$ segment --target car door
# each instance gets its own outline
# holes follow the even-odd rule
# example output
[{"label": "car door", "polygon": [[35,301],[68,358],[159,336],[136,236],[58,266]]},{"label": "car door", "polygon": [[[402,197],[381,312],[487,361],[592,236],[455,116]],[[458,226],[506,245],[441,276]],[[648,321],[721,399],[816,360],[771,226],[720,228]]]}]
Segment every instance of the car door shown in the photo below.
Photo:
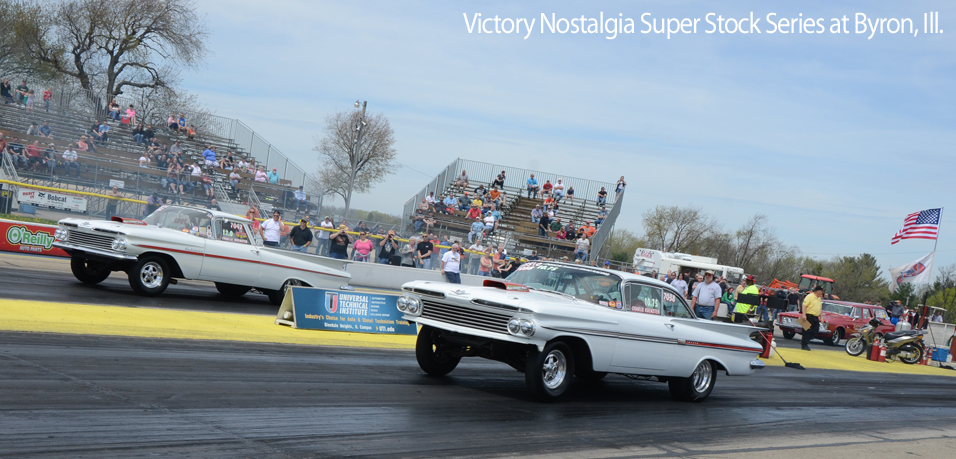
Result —
[{"label": "car door", "polygon": [[664,308],[661,288],[636,282],[629,282],[624,285],[624,310],[620,317],[618,337],[611,365],[615,371],[628,372],[639,372],[643,370],[666,370],[670,367],[677,340],[675,329]]},{"label": "car door", "polygon": [[259,249],[251,241],[251,233],[247,224],[241,221],[220,218],[215,220],[212,237],[207,241],[204,260],[200,276],[201,280],[207,280],[247,286],[257,286],[260,274],[260,256]]}]

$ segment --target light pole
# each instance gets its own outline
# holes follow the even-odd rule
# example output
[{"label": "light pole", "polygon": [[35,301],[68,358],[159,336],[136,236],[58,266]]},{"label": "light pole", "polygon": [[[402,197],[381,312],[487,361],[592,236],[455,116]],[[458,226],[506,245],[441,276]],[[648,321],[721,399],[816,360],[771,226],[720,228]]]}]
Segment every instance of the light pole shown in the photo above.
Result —
[{"label": "light pole", "polygon": [[362,111],[362,115],[359,123],[355,129],[357,133],[353,143],[352,153],[350,156],[350,179],[348,183],[348,189],[343,218],[348,218],[348,214],[350,207],[350,203],[357,171],[358,156],[360,152],[360,146],[362,134],[366,123],[365,118],[366,112],[367,100],[360,103],[357,99],[353,106],[358,109],[361,104]]}]

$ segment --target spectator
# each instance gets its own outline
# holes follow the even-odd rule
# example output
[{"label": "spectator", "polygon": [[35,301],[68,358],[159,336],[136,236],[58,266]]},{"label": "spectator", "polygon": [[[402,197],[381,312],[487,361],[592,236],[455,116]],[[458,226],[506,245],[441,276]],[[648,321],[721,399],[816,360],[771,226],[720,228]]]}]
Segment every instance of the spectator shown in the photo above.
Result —
[{"label": "spectator", "polygon": [[569,204],[573,204],[574,193],[574,189],[573,186],[569,186],[566,193],[566,197],[567,201],[565,201]]},{"label": "spectator", "polygon": [[202,187],[207,197],[213,197],[215,196],[213,188],[213,181],[208,168],[203,173],[201,177]]},{"label": "spectator", "polygon": [[432,212],[431,214],[430,212],[429,216],[424,218],[423,221],[425,225],[425,231],[431,231],[431,230],[436,224],[437,223]]},{"label": "spectator", "polygon": [[308,227],[308,220],[304,218],[300,220],[298,227],[297,226],[291,229],[290,238],[292,245],[292,250],[304,253],[306,253],[308,246],[313,242],[313,235],[311,231]]},{"label": "spectator", "polygon": [[374,244],[371,240],[367,238],[368,233],[365,231],[359,231],[359,238],[353,243],[353,260],[360,262],[369,262],[374,254],[373,252],[374,248]]},{"label": "spectator", "polygon": [[75,168],[76,172],[76,178],[80,178],[80,167],[77,161],[78,156],[75,150],[75,144],[71,144],[63,151],[62,157],[64,162],[65,174],[66,177],[69,177],[71,168]]},{"label": "spectator", "polygon": [[256,207],[250,205],[250,207],[246,214],[245,213],[245,217],[251,221],[251,225],[253,230],[257,231],[260,225],[258,219],[261,218],[259,211]]},{"label": "spectator", "polygon": [[417,267],[416,261],[417,257],[417,245],[418,241],[416,237],[413,236],[408,239],[408,242],[403,247],[401,251],[402,260],[400,265],[407,267]]},{"label": "spectator", "polygon": [[416,233],[421,232],[424,228],[425,223],[424,222],[425,217],[421,209],[417,209],[416,214],[412,217],[414,230]]},{"label": "spectator", "polygon": [[228,170],[230,171],[234,169],[234,165],[235,161],[234,160],[232,151],[227,151],[226,156],[222,159],[220,163],[220,167],[224,170]]},{"label": "spectator", "polygon": [[481,239],[483,235],[484,226],[482,222],[476,220],[471,224],[470,231],[468,234],[469,243],[471,243],[477,239]]},{"label": "spectator", "polygon": [[455,214],[458,209],[459,202],[453,195],[449,194],[442,203],[444,207],[445,211],[451,215],[455,215]]},{"label": "spectator", "polygon": [[616,185],[616,190],[615,188],[616,196],[617,197],[619,197],[625,190],[625,188],[627,184],[625,180],[624,181],[624,176],[621,176]]},{"label": "spectator", "polygon": [[496,188],[492,188],[492,189],[489,193],[489,200],[495,204],[496,205],[500,204],[499,203],[499,199],[501,196],[501,192]]},{"label": "spectator", "polygon": [[504,188],[505,178],[506,180],[505,174],[506,174],[504,170],[499,174],[498,174],[493,182],[492,181],[491,187],[494,188]]},{"label": "spectator", "polygon": [[574,255],[576,260],[586,261],[588,256],[588,252],[590,245],[587,235],[582,235],[578,240],[576,244]]},{"label": "spectator", "polygon": [[174,114],[171,113],[167,120],[167,128],[168,130],[173,132],[178,131],[178,125],[177,120]]},{"label": "spectator", "polygon": [[554,200],[549,193],[547,196],[544,200],[544,204],[543,206],[544,212],[547,212],[554,207]]},{"label": "spectator", "polygon": [[185,134],[189,131],[184,114],[180,112],[177,123],[178,125],[178,131]]},{"label": "spectator", "polygon": [[496,221],[494,217],[491,212],[486,212],[485,216],[483,219],[484,229],[487,234],[493,234],[495,229],[495,225]]},{"label": "spectator", "polygon": [[943,318],[940,310],[935,310],[930,320],[930,322],[935,323],[943,323]]},{"label": "spectator", "polygon": [[5,104],[15,103],[13,96],[14,92],[8,78],[4,78],[0,84],[0,98],[2,98]]},{"label": "spectator", "polygon": [[479,199],[487,192],[483,185],[484,184],[478,184],[480,185],[473,190],[473,191],[475,195],[475,199]]},{"label": "spectator", "polygon": [[590,221],[586,221],[584,226],[582,228],[589,239],[593,237],[596,232],[596,227],[592,226]]},{"label": "spectator", "polygon": [[470,207],[469,193],[466,191],[463,196],[457,199],[458,205],[458,210],[467,213]]},{"label": "spectator", "polygon": [[441,267],[445,277],[449,283],[461,284],[460,272],[461,258],[460,245],[456,242],[451,245],[451,249],[442,256]]},{"label": "spectator", "polygon": [[126,111],[126,115],[128,119],[128,124],[133,125],[137,124],[136,117],[136,112],[134,109],[133,103],[132,105],[131,103]]},{"label": "spectator", "polygon": [[545,196],[550,196],[552,192],[553,186],[550,181],[551,180],[546,180],[545,184],[543,185],[542,186],[542,194]]},{"label": "spectator", "polygon": [[237,186],[241,179],[241,176],[235,171],[231,171],[229,175],[229,180],[230,186],[233,192],[237,192]]},{"label": "spectator", "polygon": [[48,174],[56,180],[56,171],[57,161],[56,157],[57,153],[56,149],[53,143],[50,143],[44,153],[43,162],[48,168]]},{"label": "spectator", "polygon": [[42,99],[44,103],[44,106],[45,112],[49,112],[50,105],[53,99],[52,94],[51,88],[48,87],[43,93],[42,95]]},{"label": "spectator", "polygon": [[479,261],[478,276],[489,277],[493,264],[492,253],[492,249],[490,246],[484,248],[483,253]]},{"label": "spectator", "polygon": [[80,151],[91,151],[96,152],[95,148],[88,142],[88,137],[83,134],[77,142],[77,149]]},{"label": "spectator", "polygon": [[4,135],[1,131],[0,133],[0,156],[5,151],[7,146]]},{"label": "spectator", "polygon": [[154,192],[147,198],[146,203],[144,207],[144,217],[151,215],[153,212],[163,205],[163,200],[157,196],[158,195]]},{"label": "spectator", "polygon": [[469,182],[469,178],[466,171],[463,169],[461,174],[457,179],[454,185],[460,189],[458,190],[464,190],[468,188]]},{"label": "spectator", "polygon": [[318,225],[321,228],[316,231],[316,237],[317,241],[316,245],[315,254],[322,256],[328,256],[330,241],[331,230],[335,227],[329,216],[326,216],[324,220]]},{"label": "spectator", "polygon": [[108,106],[109,111],[108,116],[118,122],[121,118],[121,108],[114,97]]},{"label": "spectator", "polygon": [[189,125],[187,129],[186,130],[186,135],[187,139],[191,140],[195,139],[196,135],[195,127],[193,125]]},{"label": "spectator", "polygon": [[144,152],[139,159],[139,167],[143,168],[145,167],[149,167],[149,166],[151,162],[150,154],[148,152]]},{"label": "spectator", "polygon": [[431,258],[434,248],[434,244],[423,237],[416,247],[416,267],[419,268],[428,270],[430,267]]},{"label": "spectator", "polygon": [[27,157],[24,151],[24,147],[23,146],[18,138],[13,138],[7,149],[11,156],[14,167],[19,168],[26,168],[28,164]]},{"label": "spectator", "polygon": [[109,141],[109,125],[104,120],[99,126],[97,131],[99,135],[98,139],[101,143],[105,143]]},{"label": "spectator", "polygon": [[264,166],[259,166],[258,170],[256,172],[255,177],[255,181],[264,183],[267,182],[267,175],[264,169]]},{"label": "spectator", "polygon": [[428,207],[428,210],[435,210],[435,206],[436,200],[434,194],[434,192],[430,192],[424,199]]},{"label": "spectator", "polygon": [[[149,143],[155,140],[155,133],[152,125],[147,125],[145,129],[142,130],[144,143]],[[154,142],[157,144],[158,146],[158,142]],[[138,124],[141,126],[143,124]]]},{"label": "spectator", "polygon": [[[563,225],[560,218],[554,218],[551,222],[549,226],[549,230],[554,233],[558,232],[559,230],[563,229]],[[550,221],[550,216],[549,219]]]},{"label": "spectator", "polygon": [[533,196],[536,200],[539,188],[538,183],[533,173],[532,173],[526,183],[527,192],[527,196],[529,199]]},{"label": "spectator", "polygon": [[476,205],[472,204],[472,205],[467,214],[466,213],[466,218],[474,220],[480,220],[482,215],[481,211],[480,210]]},{"label": "spectator", "polygon": [[538,223],[543,214],[539,205],[536,204],[534,209],[531,212],[531,222],[534,223]]},{"label": "spectator", "polygon": [[25,103],[27,111],[27,113],[31,113],[35,105],[35,99],[34,90],[30,89],[26,95],[26,99]]},{"label": "spectator", "polygon": [[607,211],[605,206],[602,206],[600,211],[598,212],[598,216],[595,221],[596,225],[600,225],[604,222],[608,215],[608,211]]},{"label": "spectator", "polygon": [[507,259],[507,252],[504,247],[504,243],[499,243],[497,250],[494,253],[492,260],[491,276],[497,278],[502,277],[502,273],[501,268],[504,266]]},{"label": "spectator", "polygon": [[117,215],[117,206],[120,198],[123,198],[123,196],[119,191],[118,187],[113,186],[111,191],[106,195],[114,199],[108,199],[106,205],[106,218],[109,219],[113,216]]},{"label": "spectator", "polygon": [[273,167],[271,171],[267,174],[268,181],[273,184],[278,184],[280,179],[280,177],[275,167]]},{"label": "spectator", "polygon": [[556,184],[553,185],[553,194],[555,203],[558,203],[565,195],[565,187],[561,179],[558,179]]},{"label": "spectator", "polygon": [[26,158],[28,162],[27,166],[34,172],[36,172],[36,166],[42,163],[42,149],[37,140],[34,140],[33,143],[28,146],[26,150],[27,152]]},{"label": "spectator", "polygon": [[216,158],[215,147],[210,146],[202,153],[206,167],[216,167],[218,164]]},{"label": "spectator", "polygon": [[286,225],[280,221],[281,214],[278,210],[274,210],[272,219],[266,220],[260,224],[259,232],[263,239],[265,246],[274,247],[278,247],[281,237],[282,227]]},{"label": "spectator", "polygon": [[43,125],[39,127],[39,133],[38,135],[45,138],[52,138],[52,130],[50,126],[48,121],[44,121]]},{"label": "spectator", "polygon": [[546,238],[548,237],[548,233],[550,229],[550,225],[551,221],[547,215],[543,215],[539,220],[538,225],[538,236]]},{"label": "spectator", "polygon": [[301,204],[307,212],[309,209],[309,205],[306,194],[304,190],[304,187],[300,185],[296,191],[295,189],[293,201],[295,202],[295,211],[298,212]]},{"label": "spectator", "polygon": [[396,238],[395,231],[390,230],[379,244],[378,259],[378,264],[391,264],[392,258],[396,256],[397,251],[399,247]]},{"label": "spectator", "polygon": [[207,205],[207,209],[218,211],[222,211],[222,210],[218,204],[217,199],[213,197],[210,201],[210,204]]},{"label": "spectator", "polygon": [[169,187],[172,193],[179,193],[178,185],[179,169],[180,169],[179,165],[175,162],[171,162],[166,169],[166,175],[161,181],[161,186],[165,187]]},{"label": "spectator", "polygon": [[40,136],[39,129],[39,127],[36,122],[32,122],[28,128],[26,134],[29,136]]},{"label": "spectator", "polygon": [[348,247],[351,242],[351,238],[347,233],[347,227],[345,223],[342,223],[338,228],[337,232],[330,236],[330,240],[329,257],[337,259],[348,259]]},{"label": "spectator", "polygon": [[177,139],[169,149],[170,154],[179,155],[183,154],[183,151],[179,141]]},{"label": "spectator", "polygon": [[607,192],[605,189],[605,187],[601,187],[601,188],[597,194],[598,196],[596,201],[598,205],[604,206],[606,203]]},{"label": "spectator", "polygon": [[559,240],[565,240],[567,237],[567,233],[563,227],[561,227],[555,234],[555,238]]},{"label": "spectator", "polygon": [[27,82],[24,78],[21,83],[16,89],[17,104],[25,105],[28,92],[29,92],[29,87],[27,86]]}]

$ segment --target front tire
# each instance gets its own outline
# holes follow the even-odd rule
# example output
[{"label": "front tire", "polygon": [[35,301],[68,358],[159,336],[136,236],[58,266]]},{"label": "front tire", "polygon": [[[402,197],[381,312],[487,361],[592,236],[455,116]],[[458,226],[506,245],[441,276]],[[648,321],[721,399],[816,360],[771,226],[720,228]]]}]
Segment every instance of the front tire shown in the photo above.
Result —
[{"label": "front tire", "polygon": [[129,282],[132,289],[141,296],[156,296],[163,292],[169,285],[171,271],[165,260],[159,257],[153,256],[149,256],[140,258],[128,274]]},{"label": "front tire", "polygon": [[700,402],[707,398],[713,390],[716,379],[716,367],[708,360],[704,360],[698,364],[691,376],[687,378],[668,378],[668,383],[670,394],[675,400],[691,402]]},{"label": "front tire", "polygon": [[111,270],[104,265],[90,261],[81,257],[75,256],[71,258],[71,270],[77,280],[87,284],[99,284],[111,275]]},{"label": "front tire", "polygon": [[432,327],[428,326],[423,326],[419,332],[416,343],[416,357],[420,368],[428,374],[437,377],[445,376],[456,368],[460,361],[461,357],[454,356],[450,356],[442,352],[443,342],[438,331]]},{"label": "front tire", "polygon": [[784,338],[788,340],[789,340],[793,339],[796,333],[794,331],[784,330],[782,332]]},{"label": "front tire", "polygon": [[234,298],[242,296],[246,294],[250,289],[250,287],[232,284],[216,282],[215,285],[220,294],[225,296]]},{"label": "front tire", "polygon": [[846,341],[845,346],[846,353],[852,356],[858,356],[862,354],[866,349],[866,343],[861,334],[854,337]]},{"label": "front tire", "polygon": [[568,345],[562,342],[553,342],[546,345],[543,351],[539,352],[535,349],[529,355],[526,362],[525,376],[528,389],[537,400],[546,402],[556,400],[565,394],[570,385],[574,372],[573,354]]}]

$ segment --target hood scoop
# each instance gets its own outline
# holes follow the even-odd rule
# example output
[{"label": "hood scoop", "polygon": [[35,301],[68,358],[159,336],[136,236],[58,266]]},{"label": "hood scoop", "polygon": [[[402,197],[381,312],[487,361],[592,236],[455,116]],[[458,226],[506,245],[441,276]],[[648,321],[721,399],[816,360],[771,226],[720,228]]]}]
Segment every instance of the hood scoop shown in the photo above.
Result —
[{"label": "hood scoop", "polygon": [[517,292],[529,292],[528,287],[520,284],[503,281],[499,280],[491,279],[484,280],[482,285],[485,287],[490,287],[508,291]]}]

